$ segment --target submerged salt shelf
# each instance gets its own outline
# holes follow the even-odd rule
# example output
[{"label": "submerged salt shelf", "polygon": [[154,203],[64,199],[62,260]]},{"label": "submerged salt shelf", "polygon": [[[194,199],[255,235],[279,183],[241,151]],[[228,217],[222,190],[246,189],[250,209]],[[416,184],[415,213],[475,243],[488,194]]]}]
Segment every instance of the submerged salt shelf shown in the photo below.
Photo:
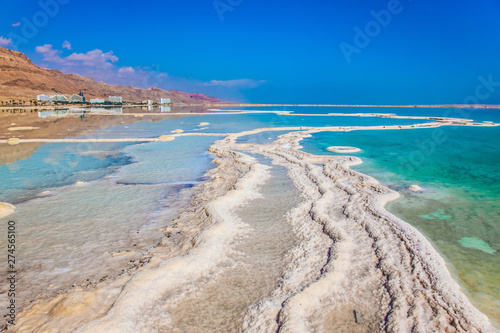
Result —
[{"label": "submerged salt shelf", "polygon": [[[308,155],[298,150],[300,140],[325,129],[308,125],[324,126],[325,117],[309,116],[305,124],[299,116],[257,114],[192,117],[151,123],[146,122],[109,128],[97,136],[110,138],[157,137],[179,127],[185,131],[170,142],[153,142],[119,147],[112,155],[124,157],[122,165],[95,164],[106,171],[79,186],[55,184],[48,195],[20,201],[20,209],[8,217],[29,220],[29,216],[52,214],[58,219],[38,236],[35,217],[29,223],[34,242],[40,242],[27,257],[39,260],[40,286],[46,287],[51,273],[58,282],[93,274],[92,255],[99,263],[113,261],[110,271],[117,272],[120,267],[127,271],[92,283],[78,284],[54,297],[36,301],[22,310],[15,331],[59,330],[86,332],[179,331],[232,331],[236,332],[364,330],[371,331],[447,330],[470,331],[491,329],[488,319],[474,308],[451,277],[441,257],[418,231],[385,211],[380,205],[397,197],[395,193],[383,187],[372,178],[349,171],[348,166],[362,162],[349,156],[336,158]],[[356,117],[382,135],[392,132],[384,126],[395,125],[393,132],[424,133],[421,120]],[[49,263],[43,245],[52,240],[58,255]],[[280,117],[295,118],[285,131],[284,122],[269,122]],[[337,124],[350,125],[350,117],[330,118]],[[462,239],[462,243],[484,248],[477,240]],[[71,220],[72,208],[86,210]],[[90,228],[96,228],[102,235],[84,235]],[[192,136],[203,131],[222,137]],[[216,157],[217,168],[209,171],[212,156]],[[356,130],[351,135],[361,136],[371,132]],[[108,155],[94,152],[90,155],[108,159]],[[337,127],[327,127],[328,131],[345,131]],[[71,234],[67,244],[60,236]],[[64,268],[47,272],[46,267]],[[88,167],[81,174],[95,171]],[[439,218],[445,213],[430,215]],[[209,125],[198,126],[202,120]],[[85,274],[78,274],[86,266]]]}]

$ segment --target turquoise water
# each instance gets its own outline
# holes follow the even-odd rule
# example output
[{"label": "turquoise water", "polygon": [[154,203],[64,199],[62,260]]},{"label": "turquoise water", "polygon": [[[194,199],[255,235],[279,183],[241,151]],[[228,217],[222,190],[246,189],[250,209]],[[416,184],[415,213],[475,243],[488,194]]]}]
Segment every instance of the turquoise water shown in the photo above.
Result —
[{"label": "turquoise water", "polygon": [[267,144],[277,140],[278,136],[288,133],[288,131],[264,131],[254,134],[252,134],[239,137],[236,142],[238,143],[257,144]]},{"label": "turquoise water", "polygon": [[176,142],[161,142],[128,146],[122,152],[128,156],[133,156],[133,163],[122,168],[117,176],[119,184],[195,184],[202,180],[205,172],[213,167],[212,161],[214,157],[208,152],[208,148],[216,138],[210,137],[182,137],[176,139]]},{"label": "turquoise water", "polygon": [[396,114],[402,116],[421,116],[444,117],[449,117],[467,119],[472,119],[476,121],[489,121],[500,122],[500,111],[497,109],[477,109],[445,108],[427,108],[395,107],[374,108],[370,107],[358,107],[354,108],[344,107],[269,107],[265,108],[259,107],[246,107],[241,110],[263,110],[286,111],[293,111],[296,113],[315,114],[332,113],[383,113]]},{"label": "turquoise water", "polygon": [[0,165],[0,201],[5,201],[15,204],[33,197],[48,188],[65,186],[81,181],[87,182],[98,179],[115,171],[119,167],[131,163],[132,159],[121,151],[127,144],[86,143],[82,144],[54,143],[42,145],[30,158],[6,165]]},{"label": "turquoise water", "polygon": [[[177,140],[182,140],[182,144],[174,144],[163,142],[151,144],[129,144],[121,143],[117,144],[101,143],[54,143],[42,145],[30,158],[5,165],[0,165],[0,201],[5,201],[15,204],[37,196],[41,192],[47,189],[71,185],[77,182],[88,182],[100,179],[121,169],[120,179],[121,183],[179,183],[195,181],[205,173],[211,166],[212,156],[206,151],[214,139],[210,137],[188,137]],[[191,154],[184,154],[188,146]],[[193,153],[198,150],[198,154]]]},{"label": "turquoise water", "polygon": [[[336,154],[326,151],[327,146],[339,145],[354,146],[363,150],[359,153],[351,154],[361,158],[364,163],[354,169],[372,176],[401,194],[401,199],[387,205],[388,210],[416,227],[427,236],[448,261],[451,269],[459,278],[478,307],[496,322],[500,323],[500,150],[498,143],[500,138],[500,128],[442,127],[444,128],[395,131],[370,131],[339,133],[319,133],[302,142],[305,151],[315,154]],[[420,193],[412,193],[405,188],[412,184],[417,184],[425,190]]]}]

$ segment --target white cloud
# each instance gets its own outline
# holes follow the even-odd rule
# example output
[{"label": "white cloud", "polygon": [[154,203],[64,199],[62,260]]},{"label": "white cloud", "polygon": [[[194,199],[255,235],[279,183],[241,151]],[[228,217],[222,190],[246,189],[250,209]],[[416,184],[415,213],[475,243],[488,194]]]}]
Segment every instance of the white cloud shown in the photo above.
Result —
[{"label": "white cloud", "polygon": [[121,67],[118,71],[118,73],[133,73],[135,72],[134,68],[130,67]]},{"label": "white cloud", "polygon": [[5,38],[2,36],[0,36],[0,46],[8,46],[12,45],[12,40],[9,38]]},{"label": "white cloud", "polygon": [[43,60],[45,61],[57,63],[64,63],[64,59],[60,57],[61,51],[55,49],[54,50],[52,45],[50,44],[44,44],[46,45],[38,46],[35,48],[36,52],[42,54],[43,56]]},{"label": "white cloud", "polygon": [[62,47],[68,50],[71,50],[72,49],[71,44],[70,42],[66,41],[64,41],[62,45]]},{"label": "white cloud", "polygon": [[17,22],[13,24],[12,23],[12,27],[16,27],[21,25],[21,22]]},{"label": "white cloud", "polygon": [[221,86],[231,88],[254,88],[266,82],[265,80],[243,79],[238,79],[234,80],[212,80],[206,83],[205,84],[205,85],[210,86]]},{"label": "white cloud", "polygon": [[120,59],[114,55],[112,51],[104,53],[101,49],[96,49],[85,53],[73,53],[64,59],[78,63],[79,62],[85,66],[101,68],[105,68],[112,67],[112,63],[115,63]]},{"label": "white cloud", "polygon": [[101,69],[112,68],[114,63],[118,61],[118,57],[114,56],[112,51],[104,53],[102,50],[97,49],[83,53],[73,53],[66,57],[61,57],[60,55],[63,51],[54,49],[51,44],[44,44],[46,45],[36,47],[37,52],[43,55],[43,60],[46,61],[61,64],[66,67],[73,66],[83,66]]}]

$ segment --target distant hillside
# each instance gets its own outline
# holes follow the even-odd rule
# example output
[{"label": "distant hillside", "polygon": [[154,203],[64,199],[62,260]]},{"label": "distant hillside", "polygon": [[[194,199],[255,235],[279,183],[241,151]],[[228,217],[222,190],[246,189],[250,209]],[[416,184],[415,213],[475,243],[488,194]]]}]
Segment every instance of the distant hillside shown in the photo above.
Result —
[{"label": "distant hillside", "polygon": [[117,96],[122,96],[124,101],[136,102],[148,99],[158,101],[160,97],[169,98],[175,103],[209,103],[220,102],[217,98],[211,97],[201,94],[193,94],[185,93],[174,90],[167,91],[154,87],[146,89],[109,84],[102,82],[98,82],[91,78],[75,74],[64,74],[58,70],[41,68],[35,65],[27,58],[25,54],[0,47],[0,100],[15,99],[27,100],[36,98],[36,95],[44,93],[50,95],[59,94],[70,95],[83,91],[87,99],[100,97]]}]

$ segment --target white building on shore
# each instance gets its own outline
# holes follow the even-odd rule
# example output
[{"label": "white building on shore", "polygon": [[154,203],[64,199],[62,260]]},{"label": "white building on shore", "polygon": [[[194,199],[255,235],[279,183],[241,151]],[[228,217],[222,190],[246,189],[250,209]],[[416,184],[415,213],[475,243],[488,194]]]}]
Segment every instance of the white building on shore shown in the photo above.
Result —
[{"label": "white building on shore", "polygon": [[68,98],[62,95],[53,95],[55,96],[51,96],[51,99],[55,102],[69,102]]},{"label": "white building on shore", "polygon": [[83,97],[79,94],[74,94],[70,97],[69,101],[72,103],[82,103],[83,101]]},{"label": "white building on shore", "polygon": [[92,104],[102,104],[106,101],[103,99],[95,98],[97,99],[91,99],[90,102]]},{"label": "white building on shore", "polygon": [[109,102],[114,103],[122,103],[123,101],[122,102],[122,97],[120,96],[109,96],[108,99]]},{"label": "white building on shore", "polygon": [[160,98],[160,104],[171,104],[171,99],[169,98]]},{"label": "white building on shore", "polygon": [[37,101],[52,101],[51,97],[47,95],[43,94],[39,95],[37,95]]}]

